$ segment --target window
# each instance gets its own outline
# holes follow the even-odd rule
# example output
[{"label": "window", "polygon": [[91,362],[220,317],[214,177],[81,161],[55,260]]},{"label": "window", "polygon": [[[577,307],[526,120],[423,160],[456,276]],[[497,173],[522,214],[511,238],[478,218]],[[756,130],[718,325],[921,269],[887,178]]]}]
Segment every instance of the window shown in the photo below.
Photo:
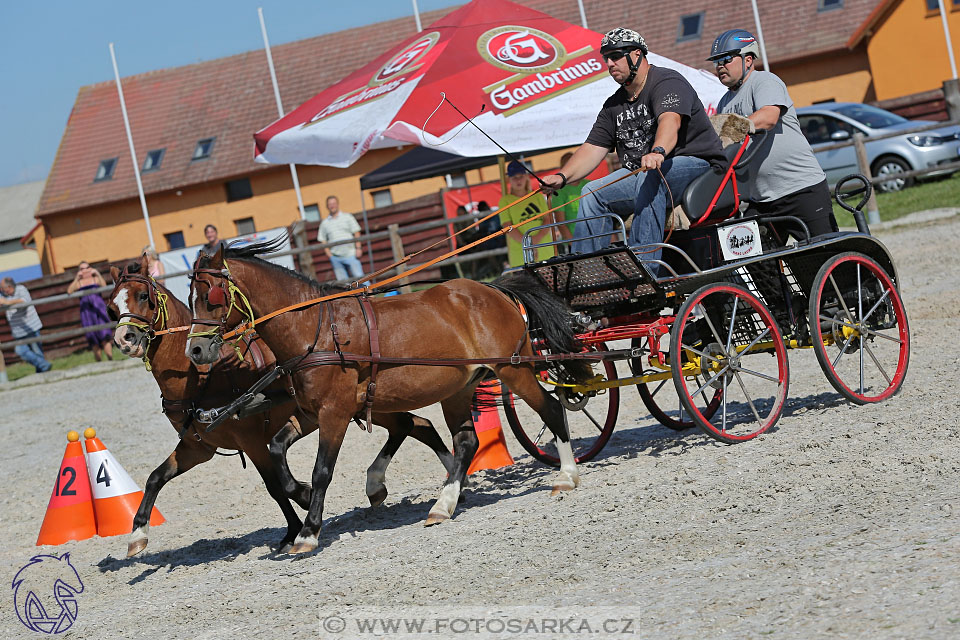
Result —
[{"label": "window", "polygon": [[377,208],[391,205],[393,202],[391,193],[389,189],[385,189],[371,192],[373,200],[374,207]]},{"label": "window", "polygon": [[447,182],[449,188],[463,188],[468,186],[467,179],[465,173],[459,173],[455,174],[447,174]]},{"label": "window", "polygon": [[256,232],[254,221],[252,217],[236,220],[234,221],[236,228],[237,235],[250,235]]},{"label": "window", "polygon": [[313,222],[320,221],[321,217],[320,210],[318,204],[313,204],[309,205],[304,205],[304,212],[306,221]]},{"label": "window", "polygon": [[202,139],[197,142],[192,158],[193,161],[207,158],[211,155],[215,140],[215,138],[208,138],[206,139]]},{"label": "window", "polygon": [[111,159],[101,160],[94,181],[102,181],[112,179],[114,171],[118,162],[118,158],[116,157]]},{"label": "window", "polygon": [[859,130],[853,125],[840,119],[823,115],[800,116],[800,124],[802,132],[810,144],[819,144],[842,141],[851,138]]},{"label": "window", "polygon": [[164,234],[168,246],[168,250],[174,250],[186,247],[182,230],[170,233]]},{"label": "window", "polygon": [[155,150],[148,151],[141,170],[143,173],[158,170],[160,167],[166,149],[157,149]]},{"label": "window", "polygon": [[677,42],[698,39],[701,37],[702,31],[704,12],[694,14],[681,16],[678,31]]},{"label": "window", "polygon": [[843,9],[843,0],[818,0],[818,11],[827,11],[835,9]]},{"label": "window", "polygon": [[[926,7],[929,16],[935,13],[939,14],[939,4],[938,0],[926,0]],[[960,9],[960,0],[949,0],[948,5],[952,5],[952,9],[955,10]]]},{"label": "window", "polygon": [[225,185],[227,198],[227,202],[231,202],[251,198],[253,195],[251,184],[248,178],[243,178],[226,182]]}]

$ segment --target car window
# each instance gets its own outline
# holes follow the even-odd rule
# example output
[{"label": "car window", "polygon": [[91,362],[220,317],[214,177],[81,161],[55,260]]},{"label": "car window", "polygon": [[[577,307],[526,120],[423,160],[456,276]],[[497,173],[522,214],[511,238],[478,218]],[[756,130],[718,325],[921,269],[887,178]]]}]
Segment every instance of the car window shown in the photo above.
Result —
[{"label": "car window", "polygon": [[837,112],[847,117],[857,121],[871,128],[883,128],[907,122],[906,119],[898,115],[879,108],[864,104],[850,104],[835,108]]},{"label": "car window", "polygon": [[802,132],[810,144],[817,144],[831,141],[829,137],[830,133],[824,116],[818,115],[805,115],[799,117]]},{"label": "car window", "polygon": [[851,136],[857,132],[855,127],[851,124],[845,121],[835,118],[827,116],[824,119],[826,123],[828,132],[831,135],[838,131],[843,131],[847,133]]}]

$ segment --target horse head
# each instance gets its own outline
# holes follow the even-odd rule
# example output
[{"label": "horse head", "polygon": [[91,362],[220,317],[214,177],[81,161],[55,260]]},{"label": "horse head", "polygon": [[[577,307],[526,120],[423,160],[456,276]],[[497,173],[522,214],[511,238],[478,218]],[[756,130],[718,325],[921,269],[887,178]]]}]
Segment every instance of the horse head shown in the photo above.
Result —
[{"label": "horse head", "polygon": [[165,322],[166,310],[162,298],[158,299],[158,286],[149,275],[146,256],[141,256],[140,261],[132,261],[121,270],[111,266],[111,276],[116,284],[108,299],[108,312],[112,319],[119,321],[114,334],[114,341],[124,354],[136,358],[143,358],[155,331],[163,327],[156,325]]},{"label": "horse head", "polygon": [[196,365],[212,364],[220,358],[224,334],[252,317],[244,295],[239,289],[224,255],[225,250],[222,245],[215,254],[211,257],[202,253],[195,262],[191,278],[190,303],[193,317],[186,348],[186,356]]}]

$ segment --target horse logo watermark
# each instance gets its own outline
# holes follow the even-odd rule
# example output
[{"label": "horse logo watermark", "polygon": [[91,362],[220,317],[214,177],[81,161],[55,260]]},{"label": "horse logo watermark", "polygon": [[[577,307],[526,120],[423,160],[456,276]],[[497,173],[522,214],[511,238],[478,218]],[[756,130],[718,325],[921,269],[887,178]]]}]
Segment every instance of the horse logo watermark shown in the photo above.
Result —
[{"label": "horse logo watermark", "polygon": [[76,570],[70,562],[69,552],[60,556],[52,555],[36,555],[15,574],[11,587],[14,591],[14,602],[18,619],[31,631],[47,634],[58,634],[70,629],[76,620],[78,612],[77,594],[82,593],[85,588]]}]

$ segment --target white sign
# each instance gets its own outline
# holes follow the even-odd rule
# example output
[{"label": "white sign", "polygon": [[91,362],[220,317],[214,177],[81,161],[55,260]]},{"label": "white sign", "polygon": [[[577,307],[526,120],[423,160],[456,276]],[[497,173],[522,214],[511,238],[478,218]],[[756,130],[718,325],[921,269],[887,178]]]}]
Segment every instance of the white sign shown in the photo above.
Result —
[{"label": "white sign", "polygon": [[739,222],[724,226],[718,227],[719,240],[724,260],[735,260],[762,254],[758,223],[755,219],[747,222]]},{"label": "white sign", "polygon": [[[202,245],[197,245],[165,252],[159,254],[166,273],[190,271]],[[190,283],[187,274],[163,279],[162,282],[171,292],[177,298],[188,305]],[[238,246],[246,245],[269,240],[281,235],[286,235],[287,229],[283,227],[225,240],[229,243],[238,240]],[[289,255],[276,257],[265,254],[264,259],[292,270],[295,268],[293,257]],[[278,251],[286,251],[290,250],[290,241],[288,236]]]}]

